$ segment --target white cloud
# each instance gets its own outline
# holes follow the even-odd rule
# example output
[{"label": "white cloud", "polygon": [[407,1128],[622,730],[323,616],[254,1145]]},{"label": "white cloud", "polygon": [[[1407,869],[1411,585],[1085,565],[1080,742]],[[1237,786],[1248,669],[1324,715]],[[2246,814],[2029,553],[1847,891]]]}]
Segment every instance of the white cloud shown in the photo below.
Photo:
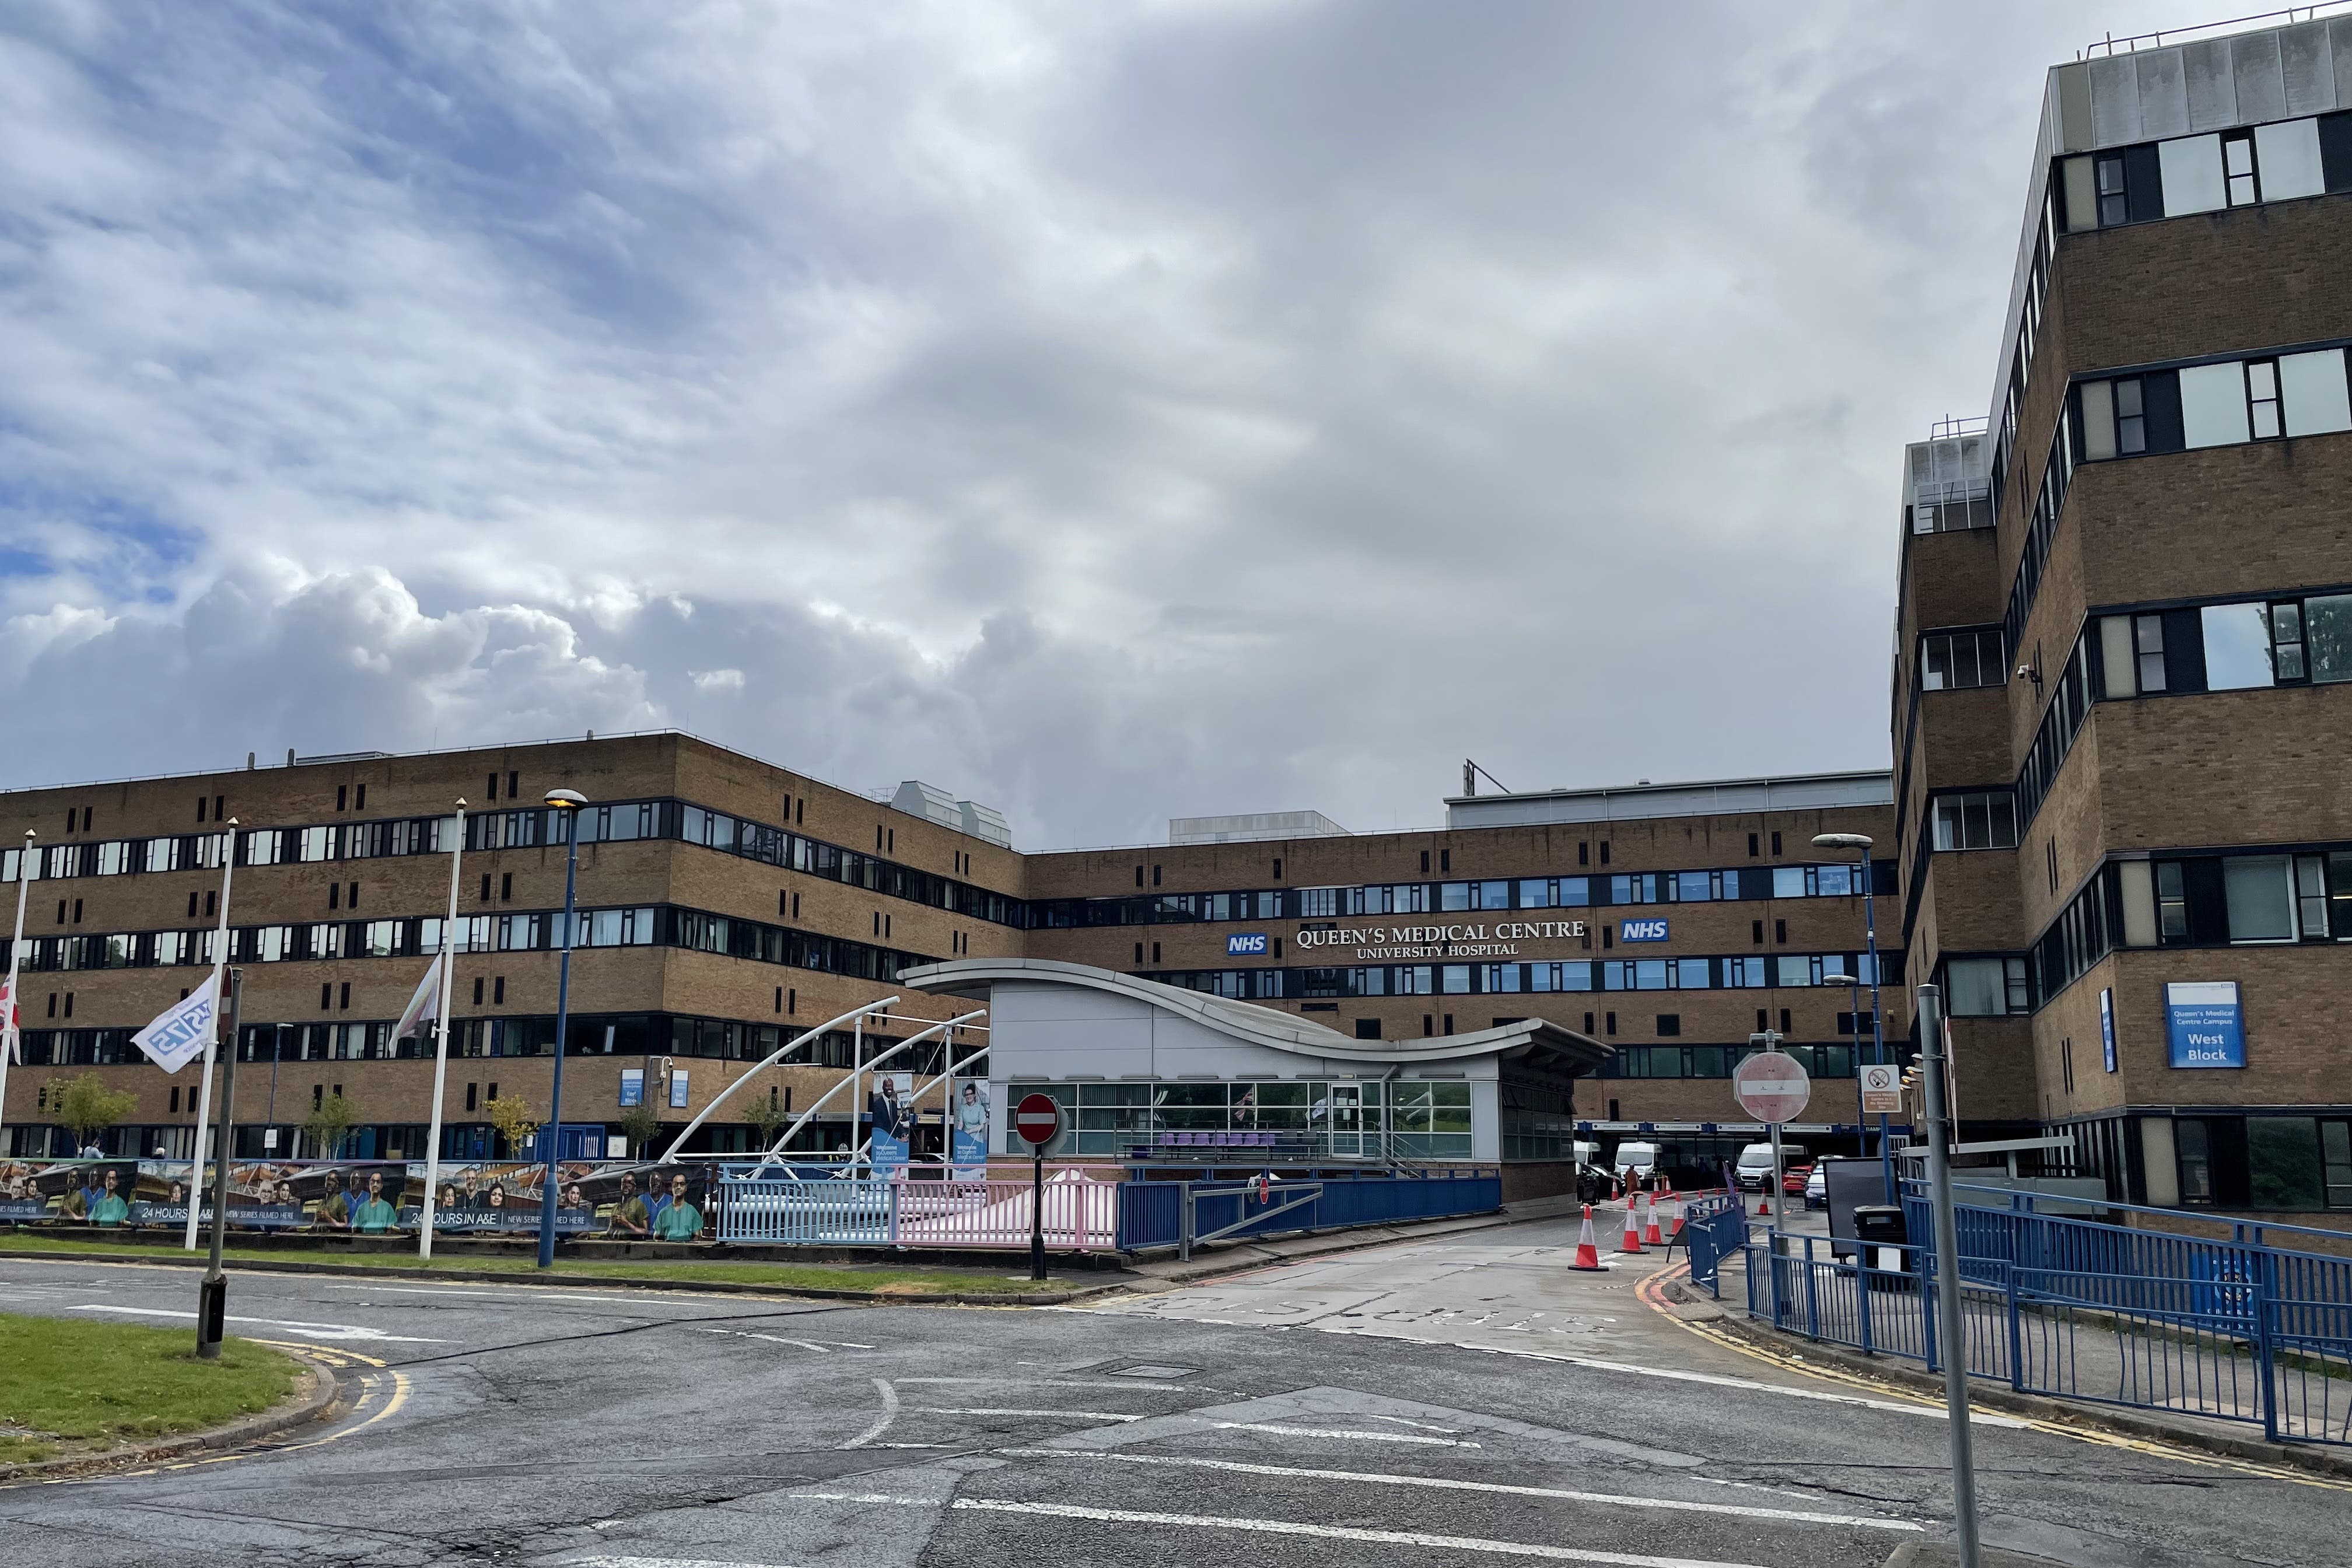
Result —
[{"label": "white cloud", "polygon": [[1069,9],[988,0],[891,6],[325,10],[157,4],[13,10],[0,24],[0,670],[39,748],[9,750],[0,783],[179,766],[188,747],[387,748],[674,723],[864,788],[915,774],[1005,806],[1031,843],[1142,837],[1175,813],[1315,805],[1360,828],[1429,822],[1465,752],[1523,786],[1882,762],[1899,443],[1985,401],[2043,68],[2120,18],[2076,5],[1998,7],[1958,29],[1941,12],[1842,4],[1804,13],[1312,3]]}]

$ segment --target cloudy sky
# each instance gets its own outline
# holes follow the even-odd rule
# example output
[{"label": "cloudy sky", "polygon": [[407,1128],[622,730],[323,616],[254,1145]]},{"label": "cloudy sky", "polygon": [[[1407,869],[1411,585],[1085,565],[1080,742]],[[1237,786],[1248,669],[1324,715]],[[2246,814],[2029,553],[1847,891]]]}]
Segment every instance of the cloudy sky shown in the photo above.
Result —
[{"label": "cloudy sky", "polygon": [[299,751],[403,750],[673,725],[861,790],[916,775],[1005,809],[1024,847],[1147,841],[1174,815],[1315,807],[1360,830],[1434,824],[1469,755],[1514,789],[1884,764],[1900,447],[1941,416],[1986,411],[2044,72],[2095,37],[2200,20],[2173,5],[2067,3],[1629,6],[1551,0],[1253,0],[302,5],[33,0],[0,11],[0,786],[183,770]]}]

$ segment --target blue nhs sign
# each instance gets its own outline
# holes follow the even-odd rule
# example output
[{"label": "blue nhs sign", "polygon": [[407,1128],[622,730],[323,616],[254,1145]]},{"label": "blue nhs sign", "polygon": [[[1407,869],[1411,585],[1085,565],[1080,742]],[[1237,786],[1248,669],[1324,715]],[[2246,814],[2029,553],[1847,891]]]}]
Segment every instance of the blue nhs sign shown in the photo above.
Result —
[{"label": "blue nhs sign", "polygon": [[1227,956],[1262,956],[1267,952],[1268,937],[1263,932],[1229,934],[1227,941]]},{"label": "blue nhs sign", "polygon": [[1619,941],[1625,942],[1662,942],[1668,940],[1669,927],[1667,920],[1661,918],[1626,919],[1620,921]]}]

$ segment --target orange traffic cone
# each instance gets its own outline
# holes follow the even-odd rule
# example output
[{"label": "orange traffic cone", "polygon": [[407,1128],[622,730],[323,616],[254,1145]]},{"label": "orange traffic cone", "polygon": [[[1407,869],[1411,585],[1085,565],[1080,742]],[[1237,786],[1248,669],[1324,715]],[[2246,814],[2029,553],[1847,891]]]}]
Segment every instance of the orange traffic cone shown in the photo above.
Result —
[{"label": "orange traffic cone", "polygon": [[1582,1225],[1574,1258],[1570,1267],[1573,1269],[1586,1271],[1601,1271],[1604,1267],[1599,1259],[1591,1205],[1584,1205]]},{"label": "orange traffic cone", "polygon": [[1642,1254],[1644,1249],[1636,1217],[1635,1200],[1629,1197],[1626,1207],[1625,1223],[1619,1250],[1621,1254]]},{"label": "orange traffic cone", "polygon": [[1657,1247],[1664,1245],[1658,1220],[1656,1197],[1647,1194],[1644,1208],[1645,1217],[1642,1238],[1646,1246]]},{"label": "orange traffic cone", "polygon": [[1677,1238],[1681,1236],[1685,1223],[1683,1202],[1680,1196],[1669,1187],[1666,1194],[1666,1200],[1669,1205],[1668,1225],[1665,1233],[1669,1239]]},{"label": "orange traffic cone", "polygon": [[1759,1207],[1756,1213],[1759,1217],[1769,1217],[1771,1212],[1769,1194],[1759,1194]]}]

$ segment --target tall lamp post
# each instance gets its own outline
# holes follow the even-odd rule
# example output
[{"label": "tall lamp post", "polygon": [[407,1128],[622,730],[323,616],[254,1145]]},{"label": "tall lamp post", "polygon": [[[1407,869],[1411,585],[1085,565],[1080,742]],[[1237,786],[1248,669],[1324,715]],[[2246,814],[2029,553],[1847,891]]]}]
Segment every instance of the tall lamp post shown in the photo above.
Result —
[{"label": "tall lamp post", "polygon": [[[1873,1000],[1873,1063],[1883,1064],[1886,1061],[1880,996],[1880,963],[1875,942],[1874,904],[1869,852],[1874,841],[1867,835],[1853,833],[1822,833],[1811,837],[1813,847],[1824,849],[1850,849],[1857,852],[1856,873],[1861,879],[1865,905],[1866,941]],[[1881,1113],[1878,1129],[1885,1201],[1892,1205],[1896,1199],[1886,1118]],[[1858,1012],[1858,987],[1854,1005]]]},{"label": "tall lamp post", "polygon": [[578,811],[589,803],[581,792],[560,787],[547,792],[543,803],[559,816],[564,826],[567,848],[566,886],[562,931],[554,1066],[548,1121],[541,1131],[545,1164],[537,1267],[551,1270],[554,1260],[555,1223],[559,1194],[558,1159],[562,1138],[561,1110],[563,1065],[568,1030],[568,993],[572,950],[574,943]]}]

